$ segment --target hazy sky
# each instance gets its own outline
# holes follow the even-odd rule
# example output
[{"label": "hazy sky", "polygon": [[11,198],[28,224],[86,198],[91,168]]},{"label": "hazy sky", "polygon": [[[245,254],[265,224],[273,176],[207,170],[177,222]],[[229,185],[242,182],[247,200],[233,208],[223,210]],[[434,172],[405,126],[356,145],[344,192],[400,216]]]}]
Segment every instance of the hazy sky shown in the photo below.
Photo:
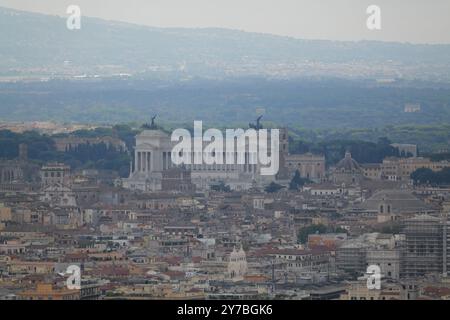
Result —
[{"label": "hazy sky", "polygon": [[[0,0],[0,6],[65,16],[67,6],[71,4],[80,5],[83,15],[161,27],[220,27],[291,36],[299,38],[342,40],[359,40],[364,39],[424,43],[450,43],[450,0]],[[382,14],[382,31],[369,31],[366,27],[366,8],[372,4],[380,5]]]}]

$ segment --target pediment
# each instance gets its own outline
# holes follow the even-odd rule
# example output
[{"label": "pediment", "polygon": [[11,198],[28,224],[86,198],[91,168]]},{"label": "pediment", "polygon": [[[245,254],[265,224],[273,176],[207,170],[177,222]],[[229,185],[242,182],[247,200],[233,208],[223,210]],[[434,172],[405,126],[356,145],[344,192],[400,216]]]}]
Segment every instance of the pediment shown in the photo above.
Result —
[{"label": "pediment", "polygon": [[136,150],[142,150],[140,149],[151,150],[158,150],[160,147],[157,145],[149,143],[142,143],[136,146]]}]

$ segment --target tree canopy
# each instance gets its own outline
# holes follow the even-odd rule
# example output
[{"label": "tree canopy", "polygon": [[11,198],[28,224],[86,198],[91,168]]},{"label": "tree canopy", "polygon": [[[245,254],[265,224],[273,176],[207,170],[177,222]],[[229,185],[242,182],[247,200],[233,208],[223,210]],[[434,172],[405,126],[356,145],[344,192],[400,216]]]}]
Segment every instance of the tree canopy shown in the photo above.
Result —
[{"label": "tree canopy", "polygon": [[294,190],[298,190],[306,184],[312,182],[308,179],[304,178],[302,178],[299,171],[297,169],[293,177],[290,182],[289,186],[289,190],[296,191]]},{"label": "tree canopy", "polygon": [[428,184],[433,185],[450,185],[450,166],[440,171],[435,172],[430,169],[426,168],[420,168],[415,171],[411,174],[411,178],[417,186],[418,185]]}]

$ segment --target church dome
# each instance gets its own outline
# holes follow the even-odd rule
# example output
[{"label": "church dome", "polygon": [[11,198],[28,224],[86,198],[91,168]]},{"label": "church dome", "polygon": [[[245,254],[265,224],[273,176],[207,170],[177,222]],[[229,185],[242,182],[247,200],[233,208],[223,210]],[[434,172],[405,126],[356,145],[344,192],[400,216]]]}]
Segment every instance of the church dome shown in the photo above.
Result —
[{"label": "church dome", "polygon": [[352,158],[351,154],[348,150],[345,154],[345,157],[341,160],[340,160],[336,166],[336,170],[344,172],[356,172],[361,171],[361,167],[357,161]]}]

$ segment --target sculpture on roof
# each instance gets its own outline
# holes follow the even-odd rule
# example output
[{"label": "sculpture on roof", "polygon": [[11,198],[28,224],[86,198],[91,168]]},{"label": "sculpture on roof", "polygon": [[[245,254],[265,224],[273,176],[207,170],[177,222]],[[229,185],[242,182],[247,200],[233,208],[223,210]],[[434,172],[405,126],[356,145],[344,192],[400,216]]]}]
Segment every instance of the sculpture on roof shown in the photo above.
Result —
[{"label": "sculpture on roof", "polygon": [[261,118],[262,120],[263,115],[259,116],[256,120],[256,125],[252,123],[249,123],[249,127],[253,129],[258,130],[263,129],[263,127],[260,123]]},{"label": "sculpture on roof", "polygon": [[154,130],[158,129],[158,127],[155,122],[155,120],[157,116],[158,115],[153,115],[155,116],[151,117],[151,124],[145,123],[142,127],[143,129]]}]

